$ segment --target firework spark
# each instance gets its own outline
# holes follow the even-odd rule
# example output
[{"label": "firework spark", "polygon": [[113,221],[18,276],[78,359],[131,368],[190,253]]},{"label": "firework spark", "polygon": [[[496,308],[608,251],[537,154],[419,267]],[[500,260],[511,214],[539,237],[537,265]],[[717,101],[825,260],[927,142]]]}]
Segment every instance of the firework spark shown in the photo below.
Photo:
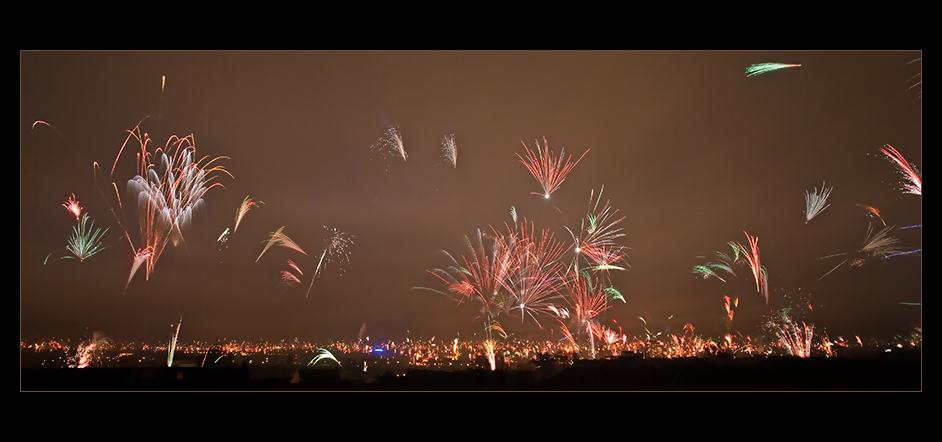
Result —
[{"label": "firework spark", "polygon": [[746,76],[749,77],[755,76],[781,69],[793,67],[800,67],[802,64],[794,64],[772,63],[762,63],[758,64],[752,64],[746,71]]},{"label": "firework spark", "polygon": [[71,213],[75,216],[78,222],[82,209],[75,197],[73,193],[72,195],[63,206]]},{"label": "firework spark", "polygon": [[170,342],[168,346],[168,351],[167,366],[172,367],[175,350],[180,328],[182,324],[182,316],[181,316],[175,332],[171,337]]},{"label": "firework spark", "polygon": [[[315,280],[327,263],[335,261],[345,262],[349,263],[350,252],[348,251],[348,247],[353,244],[352,240],[353,236],[333,228],[323,227],[330,232],[330,236],[326,239],[327,245],[324,249],[311,280],[311,284],[307,292],[306,297],[308,296]],[[343,271],[341,266],[341,272]]]},{"label": "firework spark", "polygon": [[894,148],[888,144],[879,150],[886,155],[888,160],[896,165],[900,174],[903,175],[904,182],[900,190],[904,193],[916,194],[921,196],[921,178],[918,171],[913,164],[906,161],[904,157]]},{"label": "firework spark", "polygon": [[242,219],[251,207],[258,207],[258,204],[264,204],[260,200],[257,205],[256,202],[249,196],[247,196],[242,203],[239,208],[236,215],[234,229],[233,227],[233,232],[237,232],[238,227]]},{"label": "firework spark", "polygon": [[860,207],[869,212],[868,215],[872,215],[878,217],[885,228],[886,224],[881,215],[879,210],[873,207],[865,205],[857,204],[857,207]]},{"label": "firework spark", "polygon": [[485,354],[489,363],[491,371],[495,371],[496,369],[495,347],[496,343],[494,340],[487,340],[483,342]]},{"label": "firework spark", "polygon": [[[69,244],[67,250],[70,252],[81,262],[93,256],[105,248],[100,241],[102,237],[108,230],[107,228],[103,233],[99,227],[93,234],[94,220],[86,231],[86,224],[89,218],[87,214],[83,214],[76,227],[73,228],[73,233],[69,240]],[[70,256],[65,256],[62,258],[73,258]]]},{"label": "firework spark", "polygon": [[457,150],[454,133],[443,137],[442,145],[443,155],[447,162],[456,168],[457,156]]},{"label": "firework spark", "polygon": [[[182,138],[174,135],[169,138],[165,147],[154,150],[149,149],[150,137],[140,131],[141,121],[129,134],[117,155],[109,178],[116,197],[119,210],[111,209],[125,233],[133,253],[137,255],[140,250],[149,250],[146,260],[146,274],[148,278],[166,245],[170,241],[176,246],[184,242],[183,235],[196,213],[204,205],[203,198],[210,188],[223,185],[214,181],[220,173],[232,176],[221,166],[209,167],[216,161],[227,157],[218,157],[208,161],[204,158],[195,160],[195,141],[192,134]],[[126,183],[128,191],[136,201],[142,244],[141,248],[136,248],[125,225],[122,221],[123,207],[117,185],[113,179],[116,166],[124,150],[131,138],[135,138],[140,145],[140,151],[137,155],[137,175]],[[96,161],[93,168],[104,176]]]},{"label": "firework spark", "polygon": [[[578,164],[588,151],[584,152],[582,156],[574,163],[570,162],[572,155],[563,162],[566,150],[562,149],[559,157],[555,157],[553,153],[549,150],[545,136],[544,138],[544,149],[540,148],[538,140],[536,153],[529,150],[525,143],[524,144],[527,154],[526,159],[518,153],[517,156],[543,188],[543,192],[544,198],[548,199],[552,193],[556,191],[575,165]],[[530,194],[541,195],[537,191]]]},{"label": "firework spark", "polygon": [[331,352],[323,348],[318,348],[318,354],[309,362],[308,366],[313,366],[318,362],[322,360],[332,360],[340,366],[341,364],[334,356]]},{"label": "firework spark", "polygon": [[854,252],[836,254],[823,257],[818,260],[839,256],[849,255],[846,259],[822,276],[819,281],[842,266],[846,263],[850,267],[854,267],[861,266],[873,259],[890,257],[904,251],[896,245],[900,241],[896,238],[888,235],[889,231],[893,229],[893,226],[888,226],[872,236],[872,226],[868,226],[868,230],[862,247]]},{"label": "firework spark", "polygon": [[829,188],[826,188],[823,182],[820,194],[816,187],[812,193],[805,192],[805,199],[806,207],[805,211],[806,219],[806,224],[812,219],[826,209],[830,205],[825,205],[827,199],[833,187]]},{"label": "firework spark", "polygon": [[271,246],[276,245],[295,250],[305,255],[307,255],[295,242],[282,232],[285,226],[283,226],[275,232],[271,233],[269,238],[266,242],[266,244],[256,261],[256,264],[262,256]]},{"label": "firework spark", "polygon": [[751,237],[745,230],[744,232],[750,245],[750,250],[737,243],[743,256],[749,264],[755,278],[757,290],[760,294],[764,296],[768,305],[768,281],[766,269],[760,264],[758,242],[758,237]]},{"label": "firework spark", "polygon": [[133,260],[132,266],[128,280],[126,284],[125,289],[126,290],[131,280],[140,266],[151,257],[152,253],[153,253],[151,247],[136,250]]},{"label": "firework spark", "polygon": [[[397,125],[389,125],[383,136],[379,139],[377,143],[371,146],[371,150],[377,153],[382,158],[385,160],[388,156],[395,155],[400,155],[405,162],[407,159],[407,154],[404,148],[402,137]],[[388,171],[388,162],[386,168]]]}]

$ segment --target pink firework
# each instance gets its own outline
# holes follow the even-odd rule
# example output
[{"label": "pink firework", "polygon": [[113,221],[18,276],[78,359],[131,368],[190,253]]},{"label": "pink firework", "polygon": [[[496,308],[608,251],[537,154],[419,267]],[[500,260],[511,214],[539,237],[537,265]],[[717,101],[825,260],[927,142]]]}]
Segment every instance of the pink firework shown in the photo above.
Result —
[{"label": "pink firework", "polygon": [[[544,136],[544,149],[540,149],[538,141],[536,153],[529,150],[525,143],[524,144],[527,154],[526,159],[519,154],[517,156],[543,188],[543,192],[544,198],[548,199],[552,193],[556,191],[575,165],[577,165],[588,151],[587,149],[575,163],[570,162],[571,156],[564,161],[565,152],[563,148],[558,158],[549,150],[547,142]],[[541,195],[537,191],[530,194]]]},{"label": "pink firework", "polygon": [[72,195],[63,206],[71,213],[75,216],[77,220],[79,219],[81,214],[82,209],[75,197],[73,193]]},{"label": "pink firework", "polygon": [[921,178],[918,172],[912,164],[905,160],[905,158],[894,148],[888,144],[880,151],[885,154],[891,162],[895,163],[906,182],[902,184],[901,190],[906,193],[921,195]]}]

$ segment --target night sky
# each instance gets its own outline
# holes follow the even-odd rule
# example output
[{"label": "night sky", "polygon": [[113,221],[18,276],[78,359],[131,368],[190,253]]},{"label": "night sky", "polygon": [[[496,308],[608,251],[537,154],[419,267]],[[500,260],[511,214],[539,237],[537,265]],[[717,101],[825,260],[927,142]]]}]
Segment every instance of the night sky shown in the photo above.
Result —
[{"label": "night sky", "polygon": [[[691,322],[699,333],[716,337],[726,333],[723,295],[739,299],[733,329],[756,336],[762,316],[789,303],[811,303],[817,333],[887,337],[921,327],[921,307],[901,303],[922,301],[922,252],[840,269],[818,281],[844,258],[817,259],[861,247],[869,226],[884,227],[857,204],[878,208],[889,226],[921,225],[923,197],[899,191],[901,176],[878,150],[889,143],[922,171],[921,70],[921,52],[517,51],[355,51],[285,52],[20,52],[20,336],[81,338],[95,330],[119,340],[166,340],[182,314],[181,340],[246,339],[355,339],[363,323],[372,339],[481,337],[478,303],[457,304],[443,295],[414,287],[445,288],[428,270],[450,264],[440,249],[457,256],[467,253],[463,237],[512,222],[510,210],[571,243],[566,227],[578,230],[593,191],[618,210],[629,269],[612,273],[611,280],[624,297],[603,314],[603,324],[636,336],[649,329],[675,333]],[[197,157],[229,157],[219,162],[234,178],[221,174],[180,247],[167,246],[148,281],[140,270],[125,291],[133,253],[112,209],[118,210],[110,181],[95,178],[94,161],[108,174],[129,131],[140,121],[156,149],[172,135],[194,135]],[[760,256],[770,275],[768,307],[747,270],[722,282],[693,274],[693,266],[711,261],[729,240],[747,244],[744,231],[759,238]],[[584,157],[549,200],[530,194],[542,189],[517,157],[545,137],[552,152]],[[85,261],[61,259],[76,219],[62,205],[73,194],[104,234],[105,250]],[[327,235],[324,225],[354,235],[348,263],[329,263],[304,298]],[[560,339],[555,319],[541,319],[544,328],[503,315],[498,321],[515,337]],[[125,199],[140,145],[133,138],[119,159],[113,180]],[[381,158],[372,148],[390,125],[398,125],[408,157]],[[804,194],[822,186],[834,187],[825,210],[806,225]],[[217,241],[246,195],[265,203],[249,211],[223,249]],[[308,254],[274,246],[256,263],[268,234],[280,228]],[[921,226],[892,232],[905,250],[922,249]],[[305,272],[300,285],[283,286],[280,273],[290,258]],[[745,69],[763,61],[802,65],[747,78]],[[453,167],[442,157],[442,135],[454,133],[458,167]],[[132,241],[141,241],[133,211],[125,206]]]}]

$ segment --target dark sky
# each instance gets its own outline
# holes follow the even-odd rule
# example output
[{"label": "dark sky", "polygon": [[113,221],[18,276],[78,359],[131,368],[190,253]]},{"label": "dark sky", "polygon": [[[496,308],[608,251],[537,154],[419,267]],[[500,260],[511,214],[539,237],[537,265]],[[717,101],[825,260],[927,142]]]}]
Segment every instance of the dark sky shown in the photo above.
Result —
[{"label": "dark sky", "polygon": [[[601,189],[621,218],[629,270],[612,274],[613,283],[626,299],[605,312],[604,323],[634,335],[643,332],[642,316],[654,330],[677,332],[688,322],[706,335],[725,333],[723,295],[740,298],[733,328],[755,336],[761,316],[791,300],[810,299],[817,330],[832,335],[894,335],[921,325],[921,307],[899,304],[921,301],[921,252],[841,270],[817,280],[844,258],[818,258],[859,248],[870,224],[883,225],[856,205],[878,207],[887,223],[899,227],[921,225],[921,196],[900,193],[897,171],[878,150],[891,144],[922,171],[921,85],[919,51],[875,52],[499,51],[285,52],[21,52],[20,121],[20,314],[22,337],[81,336],[96,330],[118,339],[164,339],[182,314],[181,340],[355,338],[364,322],[373,340],[412,337],[469,338],[483,329],[474,304],[459,305],[437,293],[412,287],[444,288],[427,270],[449,264],[439,250],[464,255],[464,236],[510,222],[510,209],[565,241],[585,215],[591,191]],[[123,294],[133,255],[114,213],[112,183],[94,179],[93,161],[110,170],[127,135],[143,118],[142,128],[160,148],[171,135],[195,135],[197,156],[229,157],[219,163],[235,178],[221,176],[181,247],[167,247],[148,281],[140,271]],[[707,262],[731,240],[746,244],[745,231],[759,238],[760,256],[769,273],[770,302],[768,308],[747,272],[723,282],[694,276],[693,266]],[[584,156],[549,202],[534,194],[541,188],[515,155],[545,136],[552,151]],[[61,258],[76,219],[61,206],[73,193],[104,234],[105,250],[85,262]],[[354,235],[349,264],[328,266],[304,298],[327,235],[323,225]],[[389,124],[398,125],[409,158],[380,159],[371,150]],[[833,187],[827,210],[805,225],[804,192],[823,186]],[[265,203],[247,214],[222,251],[216,241],[247,194]],[[499,319],[507,331],[524,337],[560,337],[552,319],[542,320],[546,330],[506,317]],[[255,264],[268,233],[280,228],[309,255],[273,247]],[[123,192],[135,172],[134,139],[119,160],[113,180]],[[760,62],[801,63],[796,67],[747,78],[745,68]],[[282,287],[279,276],[290,258],[305,272],[301,285]],[[907,251],[922,248],[920,227],[892,232]],[[441,139],[454,132],[458,148],[456,169],[441,158]]]}]

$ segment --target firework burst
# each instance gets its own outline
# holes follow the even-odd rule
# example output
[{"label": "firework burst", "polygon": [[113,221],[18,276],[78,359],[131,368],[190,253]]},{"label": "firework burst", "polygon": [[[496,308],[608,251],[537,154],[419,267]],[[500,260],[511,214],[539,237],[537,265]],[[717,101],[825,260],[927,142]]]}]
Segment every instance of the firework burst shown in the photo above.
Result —
[{"label": "firework burst", "polygon": [[[311,284],[305,297],[309,296],[310,291],[313,286],[314,281],[328,263],[333,262],[343,262],[350,263],[349,259],[350,253],[348,249],[353,243],[353,236],[333,228],[329,228],[326,226],[323,227],[330,232],[330,236],[326,239],[327,245],[323,251],[311,280]],[[343,269],[342,266],[340,269],[342,274]]]},{"label": "firework burst", "polygon": [[78,221],[81,214],[82,209],[75,197],[73,193],[72,195],[63,206],[71,213],[75,216],[77,221]]},{"label": "firework burst", "polygon": [[[199,159],[195,157],[195,140],[192,134],[182,138],[175,135],[169,138],[164,148],[149,149],[150,139],[146,133],[141,133],[139,124],[133,129],[128,131],[129,135],[119,151],[108,179],[114,191],[119,210],[111,209],[126,235],[136,261],[140,250],[149,250],[146,260],[146,274],[148,279],[163,250],[170,241],[176,246],[184,243],[184,234],[196,213],[204,204],[203,198],[210,189],[223,184],[214,181],[221,173],[233,177],[223,166],[212,166],[217,161],[227,157],[218,157],[207,161],[206,157]],[[136,248],[123,219],[123,205],[118,188],[113,178],[118,161],[131,138],[136,139],[140,145],[140,151],[137,155],[137,175],[127,182],[128,193],[137,204],[136,210],[138,217],[142,246]],[[97,161],[93,167],[103,176]]]},{"label": "firework burst", "polygon": [[913,164],[906,161],[904,157],[894,148],[888,144],[879,150],[887,156],[888,161],[895,164],[904,181],[900,189],[904,193],[916,194],[921,196],[921,178],[918,171]]},{"label": "firework burst", "polygon": [[545,136],[544,139],[544,149],[540,148],[538,141],[536,142],[537,148],[535,154],[524,144],[527,155],[526,159],[518,153],[517,156],[543,188],[543,193],[533,192],[530,194],[543,195],[547,200],[552,193],[556,191],[574,166],[578,164],[588,151],[584,152],[580,158],[574,163],[570,162],[572,156],[568,157],[564,162],[565,151],[563,148],[558,158],[550,151]]},{"label": "firework burst", "polygon": [[242,203],[237,211],[233,232],[237,232],[238,227],[242,219],[251,207],[258,207],[259,204],[265,204],[261,201],[256,202],[249,196],[247,196]]},{"label": "firework burst", "polygon": [[856,267],[861,266],[874,259],[886,258],[900,254],[904,250],[896,245],[900,242],[897,238],[887,235],[894,226],[888,226],[871,236],[872,232],[872,226],[868,226],[867,233],[862,247],[854,252],[842,253],[826,256],[818,259],[825,259],[838,256],[848,256],[847,258],[825,274],[819,279],[819,281],[845,264],[851,267]]},{"label": "firework burst", "polygon": [[812,193],[805,192],[805,199],[806,207],[805,211],[806,219],[806,224],[812,219],[826,209],[830,205],[825,205],[827,199],[833,187],[829,188],[826,188],[823,182],[820,194],[816,187]]},{"label": "firework burst", "polygon": [[[101,243],[101,238],[108,230],[103,231],[99,228],[92,232],[94,225],[93,220],[86,231],[86,224],[89,219],[88,214],[83,214],[76,227],[73,228],[73,233],[69,240],[69,244],[67,250],[73,254],[75,258],[81,262],[93,256],[105,248]],[[62,258],[73,258],[70,256],[65,256]]]},{"label": "firework burst", "polygon": [[457,156],[457,150],[454,133],[449,135],[444,135],[442,143],[442,148],[443,156],[447,162],[453,166],[453,168],[456,168]]},{"label": "firework burst", "polygon": [[[407,159],[407,154],[404,148],[402,136],[397,125],[389,125],[385,133],[375,144],[371,146],[371,150],[379,155],[383,160],[387,160],[389,156],[399,155],[405,162]],[[387,162],[386,169],[387,171],[389,166]]]}]

